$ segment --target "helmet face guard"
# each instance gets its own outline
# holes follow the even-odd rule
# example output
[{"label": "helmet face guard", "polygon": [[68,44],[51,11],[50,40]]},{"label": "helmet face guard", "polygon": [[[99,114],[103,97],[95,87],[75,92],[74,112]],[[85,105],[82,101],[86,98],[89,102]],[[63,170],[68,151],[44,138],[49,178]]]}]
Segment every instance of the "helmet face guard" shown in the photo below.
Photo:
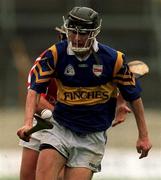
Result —
[{"label": "helmet face guard", "polygon": [[[83,7],[75,7],[70,11],[68,16],[66,20],[64,17],[64,26],[68,40],[71,45],[72,50],[77,53],[85,52],[89,51],[92,45],[94,40],[100,31],[101,27],[101,19],[99,19],[98,14],[93,10],[89,8]],[[79,44],[78,39],[76,43],[73,43],[71,39],[70,38],[70,34],[72,33],[76,35],[74,36],[80,37],[78,36],[84,37],[82,36],[86,37],[86,40],[84,41],[84,45],[81,44],[81,47]]]}]

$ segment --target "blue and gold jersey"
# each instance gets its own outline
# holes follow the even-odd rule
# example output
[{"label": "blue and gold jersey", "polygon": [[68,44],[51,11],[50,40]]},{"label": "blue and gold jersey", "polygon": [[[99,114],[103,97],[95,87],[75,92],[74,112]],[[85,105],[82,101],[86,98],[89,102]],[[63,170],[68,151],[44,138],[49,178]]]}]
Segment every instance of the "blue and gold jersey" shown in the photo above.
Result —
[{"label": "blue and gold jersey", "polygon": [[[113,49],[105,45],[98,43],[98,50],[95,54],[91,53],[89,57],[84,61],[80,61],[73,55],[69,55],[67,52],[67,40],[54,45],[44,52],[42,56],[37,59],[32,69],[32,74],[30,78],[30,88],[40,93],[45,92],[51,78],[55,77],[57,85],[57,101],[53,115],[56,120],[62,125],[70,129],[75,132],[85,134],[98,131],[103,131],[110,127],[115,115],[116,100],[119,88],[119,90],[127,101],[132,101],[140,97],[140,88],[137,84],[133,76],[124,60],[124,55],[120,52]],[[99,62],[97,61],[95,55],[99,60]]]}]

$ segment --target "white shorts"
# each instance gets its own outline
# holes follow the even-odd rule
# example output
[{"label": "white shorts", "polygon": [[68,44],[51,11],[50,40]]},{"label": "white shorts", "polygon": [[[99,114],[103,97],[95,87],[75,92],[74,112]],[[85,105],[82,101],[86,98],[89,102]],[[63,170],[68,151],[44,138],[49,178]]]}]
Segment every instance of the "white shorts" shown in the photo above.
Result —
[{"label": "white shorts", "polygon": [[[39,152],[39,148],[41,143],[41,139],[43,135],[43,130],[41,130],[32,134],[29,142],[25,142],[27,141],[20,140],[19,144],[20,146],[28,148]],[[34,118],[33,121],[33,127],[36,123],[36,121]]]},{"label": "white shorts", "polygon": [[72,132],[68,129],[60,125],[54,120],[54,125],[53,129],[49,130],[45,130],[43,131],[43,135],[41,140],[41,144],[48,144],[52,146],[64,156],[67,158],[67,163],[65,164],[69,167],[85,167],[92,170],[93,172],[97,172],[101,171],[101,162],[104,154],[107,137],[105,132],[98,132],[89,134],[85,136],[80,136],[75,133]]}]

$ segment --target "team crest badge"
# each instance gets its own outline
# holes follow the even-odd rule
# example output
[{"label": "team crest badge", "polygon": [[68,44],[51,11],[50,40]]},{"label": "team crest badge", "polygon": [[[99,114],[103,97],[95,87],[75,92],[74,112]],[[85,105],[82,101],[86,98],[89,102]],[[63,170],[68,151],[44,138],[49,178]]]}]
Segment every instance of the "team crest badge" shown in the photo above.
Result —
[{"label": "team crest badge", "polygon": [[68,65],[67,65],[65,69],[64,74],[68,76],[74,76],[75,75],[75,71],[72,65],[70,64]]},{"label": "team crest badge", "polygon": [[96,76],[100,76],[102,74],[103,70],[103,65],[98,65],[94,64],[93,67],[93,72]]}]

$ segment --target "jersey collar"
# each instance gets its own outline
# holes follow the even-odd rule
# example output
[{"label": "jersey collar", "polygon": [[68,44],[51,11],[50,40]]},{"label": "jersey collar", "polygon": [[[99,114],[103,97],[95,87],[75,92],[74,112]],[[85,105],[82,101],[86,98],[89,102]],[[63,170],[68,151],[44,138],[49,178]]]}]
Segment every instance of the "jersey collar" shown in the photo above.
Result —
[{"label": "jersey collar", "polygon": [[[71,43],[69,41],[67,49],[67,54],[70,55],[74,55],[76,54],[72,51],[71,47]],[[93,49],[96,53],[99,49],[98,44],[98,42],[95,37],[93,45]],[[87,57],[82,59],[83,58],[77,57],[78,60],[83,61],[87,60],[90,55],[90,53],[88,57],[87,55]]]}]

